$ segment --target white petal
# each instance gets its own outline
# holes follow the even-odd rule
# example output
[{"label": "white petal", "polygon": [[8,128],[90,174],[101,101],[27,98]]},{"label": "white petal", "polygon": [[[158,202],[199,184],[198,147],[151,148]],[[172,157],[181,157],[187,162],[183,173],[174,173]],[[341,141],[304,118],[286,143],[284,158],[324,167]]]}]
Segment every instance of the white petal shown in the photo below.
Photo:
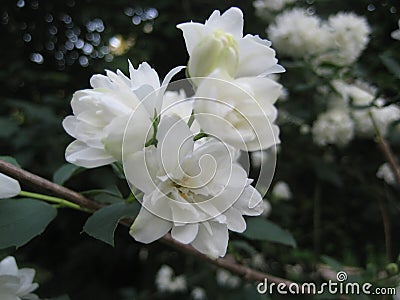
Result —
[{"label": "white petal", "polygon": [[[0,174],[0,199],[13,197],[19,194],[21,190],[20,186],[18,181],[1,173]],[[0,270],[0,275],[1,273],[1,268]],[[0,265],[1,267],[1,262]]]},{"label": "white petal", "polygon": [[65,155],[66,160],[71,163],[80,166],[87,168],[92,168],[101,166],[109,164],[117,160],[114,158],[103,149],[99,149],[91,148],[85,144],[79,141],[74,141],[67,147]]},{"label": "white petal", "polygon": [[198,232],[199,225],[196,223],[192,224],[187,224],[180,226],[174,226],[172,229],[171,234],[174,239],[184,244],[188,244],[192,242],[196,236]]},{"label": "white petal", "polygon": [[159,77],[156,71],[146,62],[140,64],[138,68],[136,70],[132,65],[130,61],[129,62],[129,69],[132,88],[135,89],[139,88],[141,86],[146,85],[150,85],[153,89],[154,90],[159,89],[160,85]]},{"label": "white petal", "polygon": [[262,197],[261,195],[255,188],[250,185],[248,185],[244,190],[240,197],[236,201],[233,206],[239,210],[241,214],[245,215],[254,216],[260,215],[263,211],[262,201]]},{"label": "white petal", "polygon": [[198,234],[195,239],[191,244],[193,247],[202,253],[207,255],[212,258],[223,257],[226,253],[229,237],[227,226],[225,224],[221,224],[214,222],[204,222],[210,224],[212,232],[211,234],[207,229],[204,223],[199,224],[199,229]]},{"label": "white petal", "polygon": [[246,223],[240,211],[234,207],[230,207],[227,211],[223,212],[227,219],[227,225],[229,230],[237,232],[243,232],[246,228]]},{"label": "white petal", "polygon": [[226,11],[220,16],[219,11],[214,11],[210,17],[206,22],[206,26],[209,26],[215,29],[219,29],[231,34],[238,39],[242,38],[243,34],[243,14],[240,9],[236,7],[232,7]]},{"label": "white petal", "polygon": [[11,256],[8,256],[0,262],[0,275],[7,275],[18,276],[18,267],[15,258]]},{"label": "white petal", "polygon": [[152,242],[162,237],[170,230],[172,226],[171,222],[163,219],[149,212],[146,208],[142,207],[132,226],[131,225],[130,234],[136,241],[141,242],[147,244]]},{"label": "white petal", "polygon": [[187,154],[192,152],[193,146],[194,144],[192,135],[193,135],[185,121],[175,114],[171,116],[165,116],[162,118],[158,128],[157,137],[158,142],[157,146],[158,152],[158,160],[160,165],[164,169],[166,174],[170,174],[179,179],[184,175],[180,165]]},{"label": "white petal", "polygon": [[124,161],[124,170],[127,180],[134,186],[139,189],[146,194],[151,192],[157,188],[154,183],[158,166],[156,158],[156,150],[153,146],[148,148],[143,151],[139,151],[133,154],[125,156]]},{"label": "white petal", "polygon": [[194,49],[201,40],[206,36],[209,31],[209,30],[205,25],[198,23],[191,22],[187,22],[187,23],[178,24],[177,27],[178,28],[182,30],[188,53],[190,54],[191,56]]},{"label": "white petal", "polygon": [[244,38],[239,40],[239,65],[236,77],[256,76],[261,75],[267,75],[273,73],[277,73],[285,71],[283,67],[277,65],[277,60],[275,57],[275,51],[270,47],[271,43],[266,40],[262,40],[259,36],[247,35]]}]

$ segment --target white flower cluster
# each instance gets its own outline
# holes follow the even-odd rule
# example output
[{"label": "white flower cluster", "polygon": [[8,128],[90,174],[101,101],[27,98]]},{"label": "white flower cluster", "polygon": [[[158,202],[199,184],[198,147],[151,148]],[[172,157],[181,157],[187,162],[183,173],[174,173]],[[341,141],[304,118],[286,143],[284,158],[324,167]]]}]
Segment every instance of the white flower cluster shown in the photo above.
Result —
[{"label": "white flower cluster", "polygon": [[[394,104],[380,107],[377,105],[382,105],[386,102],[383,98],[376,99],[374,88],[370,87],[363,83],[350,84],[337,80],[332,83],[338,94],[329,99],[329,108],[327,112],[321,114],[317,119],[313,125],[312,132],[315,143],[319,145],[335,144],[341,146],[347,145],[355,136],[363,138],[371,138],[375,136],[376,132],[376,127],[383,136],[387,135],[389,127],[391,123],[400,119],[400,108]],[[371,106],[374,104],[378,106]]]},{"label": "white flower cluster", "polygon": [[37,295],[31,293],[38,288],[38,284],[33,282],[35,274],[35,269],[26,268],[18,269],[18,267],[15,258],[11,256],[9,256],[0,261],[0,299],[5,300],[35,300],[39,299]]},{"label": "white flower cluster", "polygon": [[158,290],[162,292],[176,292],[185,291],[187,288],[186,279],[183,275],[175,276],[172,268],[166,265],[161,266],[161,267],[157,273],[155,281]]},{"label": "white flower cluster", "polygon": [[400,18],[398,21],[398,25],[399,29],[396,30],[391,33],[391,36],[393,39],[400,40]]},{"label": "white flower cluster", "polygon": [[391,185],[395,185],[396,183],[396,179],[392,169],[389,164],[390,163],[384,163],[379,167],[377,172],[376,174],[377,178],[383,179],[387,184]]},{"label": "white flower cluster", "polygon": [[12,178],[1,173],[0,174],[0,199],[9,198],[13,197],[17,195],[21,192],[21,188],[20,187],[19,182]]},{"label": "white flower cluster", "polygon": [[346,111],[339,109],[333,109],[321,114],[320,114],[314,124],[313,123],[312,131],[314,142],[318,145],[324,146],[328,144],[335,144],[339,146],[344,146],[350,141],[351,141],[354,135],[354,124],[349,115]]},{"label": "white flower cluster", "polygon": [[370,28],[365,18],[358,16],[353,13],[345,13],[341,12],[332,16],[326,21],[321,20],[317,15],[309,15],[306,10],[299,8],[295,8],[290,10],[286,10],[276,17],[274,24],[270,25],[267,31],[274,45],[280,52],[296,58],[303,57],[310,57],[315,58],[315,61],[320,63],[327,62],[339,66],[346,66],[351,64],[356,61],[366,46],[369,40]]},{"label": "white flower cluster", "polygon": [[251,184],[246,172],[238,162],[240,150],[249,151],[264,150],[279,143],[279,128],[274,123],[277,117],[277,110],[274,105],[281,93],[281,86],[267,75],[285,71],[278,63],[270,42],[249,34],[243,36],[243,14],[239,8],[230,8],[224,13],[215,10],[204,24],[192,22],[180,24],[176,27],[182,30],[189,56],[187,71],[194,95],[188,99],[183,91],[175,92],[166,91],[167,85],[173,76],[184,67],[177,67],[170,71],[161,85],[157,72],[144,62],[136,69],[129,63],[129,78],[119,71],[115,73],[108,71],[106,75],[94,75],[91,80],[92,89],[75,92],[71,104],[74,114],[66,118],[63,123],[65,130],[76,139],[66,150],[66,161],[88,168],[96,167],[122,160],[126,177],[133,191],[140,190],[142,207],[129,232],[138,241],[149,244],[170,232],[173,238],[181,243],[190,244],[201,252],[213,257],[225,256],[229,237],[228,230],[242,232],[247,228],[243,215],[261,215],[263,207],[262,196]]}]

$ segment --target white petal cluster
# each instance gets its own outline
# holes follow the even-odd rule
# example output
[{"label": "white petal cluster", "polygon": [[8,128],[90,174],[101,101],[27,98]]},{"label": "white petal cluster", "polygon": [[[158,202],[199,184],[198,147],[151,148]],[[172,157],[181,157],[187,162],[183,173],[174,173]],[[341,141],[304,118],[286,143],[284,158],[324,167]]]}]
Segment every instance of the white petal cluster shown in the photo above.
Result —
[{"label": "white petal cluster", "polygon": [[35,269],[26,268],[18,269],[18,267],[15,258],[11,256],[9,256],[0,261],[0,299],[5,300],[35,300],[39,299],[37,295],[31,293],[38,288],[38,284],[33,282],[35,274]]},{"label": "white petal cluster", "polygon": [[[145,143],[151,136],[149,130],[155,110],[161,112],[164,89],[160,87],[159,75],[147,63],[143,63],[136,69],[129,63],[130,78],[126,77],[120,70],[115,73],[108,70],[106,76],[100,74],[92,76],[90,82],[92,89],[81,90],[74,94],[71,103],[73,115],[65,118],[63,126],[67,133],[76,139],[66,149],[66,160],[74,164],[88,168],[99,167],[122,159],[122,144],[125,127],[134,111],[137,124],[136,129],[130,133],[130,141],[129,150],[133,152],[142,149]],[[166,85],[174,74],[182,68],[172,70],[166,77],[162,86]]]},{"label": "white petal cluster", "polygon": [[285,11],[276,17],[274,24],[270,25],[267,31],[274,45],[280,52],[296,58],[305,57],[315,58],[314,62],[320,63],[327,62],[339,66],[346,66],[351,64],[357,60],[369,41],[369,35],[371,30],[365,18],[352,13],[345,13],[341,12],[328,18],[325,22],[315,15],[309,15],[305,9],[296,8]]},{"label": "white petal cluster", "polygon": [[9,198],[13,197],[17,195],[21,192],[21,188],[18,181],[12,178],[1,173],[0,174],[0,199]]},{"label": "white petal cluster", "polygon": [[[381,107],[372,106],[373,103],[382,104],[386,102],[383,98],[375,100],[375,93],[374,88],[362,83],[354,84],[348,84],[341,81],[336,81],[332,83],[341,96],[341,99],[335,100],[335,105],[339,104],[340,105],[348,110],[354,122],[354,127],[356,135],[360,137],[372,137],[376,135],[375,125],[377,126],[381,134],[385,136],[391,123],[400,119],[400,109],[397,105],[393,104],[387,106]],[[374,120],[375,126],[371,118],[371,114]]]},{"label": "white petal cluster", "polygon": [[280,130],[274,124],[277,114],[274,104],[281,94],[281,86],[273,80],[264,76],[284,71],[275,58],[275,51],[270,47],[272,43],[257,36],[248,34],[243,37],[243,14],[241,10],[235,7],[229,9],[221,15],[220,11],[214,11],[205,24],[193,22],[180,24],[176,27],[182,30],[189,56],[188,69],[192,81],[196,86],[194,107],[195,117],[202,130],[237,148],[247,151],[254,151],[271,147],[279,142],[278,135]]},{"label": "white petal cluster", "polygon": [[319,115],[317,119],[314,123],[312,127],[313,140],[317,145],[326,146],[324,145],[332,144],[340,146],[344,146],[349,143],[352,139],[354,135],[354,123],[350,117],[347,111],[339,109],[331,109],[326,112]]},{"label": "white petal cluster", "polygon": [[394,185],[396,184],[396,180],[395,175],[393,172],[389,163],[384,163],[379,167],[377,172],[376,174],[377,178],[383,179],[386,183],[390,185]]},{"label": "white petal cluster", "polygon": [[205,289],[201,287],[196,287],[192,290],[191,295],[193,299],[194,300],[203,300],[207,299],[207,297]]},{"label": "white petal cluster", "polygon": [[391,36],[393,39],[400,40],[400,20],[399,18],[398,25],[399,29],[395,30],[396,31],[391,32]]},{"label": "white petal cluster", "polygon": [[[91,77],[92,88],[76,92],[71,102],[73,114],[64,120],[63,127],[76,140],[69,145],[66,151],[66,158],[69,162],[88,168],[101,166],[118,161],[122,161],[126,178],[133,192],[141,202],[142,207],[130,230],[132,237],[141,243],[150,243],[170,232],[172,237],[179,242],[192,245],[197,250],[213,258],[226,255],[230,231],[243,232],[246,228],[245,216],[259,216],[263,210],[262,195],[253,187],[246,171],[238,162],[240,151],[256,151],[266,149],[279,143],[279,128],[274,123],[277,117],[277,110],[274,105],[281,93],[281,85],[266,75],[285,71],[278,63],[270,42],[253,35],[243,35],[243,14],[239,8],[231,8],[222,14],[215,10],[204,24],[191,22],[177,25],[182,31],[190,57],[187,71],[194,95],[187,99],[184,90],[166,91],[170,79],[183,67],[172,68],[161,85],[157,72],[144,62],[136,69],[129,63],[129,78],[119,71]],[[169,278],[168,272],[164,270],[164,278]]]},{"label": "white petal cluster", "polygon": [[352,13],[339,12],[338,14],[329,17],[328,22],[328,26],[331,31],[331,43],[333,43],[329,48],[329,54],[323,56],[322,60],[336,65],[343,66],[349,65],[355,62],[366,47],[369,41],[369,37],[371,30],[365,18]]},{"label": "white petal cluster", "polygon": [[161,267],[157,273],[155,281],[158,290],[162,292],[181,292],[186,290],[187,288],[186,277],[185,279],[184,275],[175,276],[174,273],[173,269],[169,266],[165,265],[161,266]]},{"label": "white petal cluster", "polygon": [[257,36],[248,34],[243,37],[243,12],[238,8],[234,7],[229,9],[221,15],[219,10],[214,11],[205,23],[189,22],[177,25],[178,28],[182,30],[189,56],[188,70],[191,77],[202,77],[207,76],[216,69],[222,69],[233,78],[255,76],[283,72],[284,70],[277,62],[275,55],[275,51],[271,48],[271,44],[268,40],[264,40]]},{"label": "white petal cluster", "polygon": [[131,228],[130,234],[138,241],[145,243],[149,243],[160,238],[170,231],[174,239],[185,244],[190,244],[199,251],[212,257],[225,256],[229,237],[228,230],[243,232],[246,228],[246,223],[242,215],[260,215],[263,209],[261,195],[252,187],[245,171],[237,162],[238,151],[227,146],[215,139],[194,142],[192,133],[186,123],[177,116],[165,116],[160,123],[157,139],[162,147],[149,147],[130,156],[125,159],[125,172],[132,185],[144,192],[142,207]]},{"label": "white petal cluster", "polygon": [[286,182],[282,181],[278,181],[274,186],[273,190],[272,191],[272,196],[277,199],[284,200],[290,200],[292,197],[292,193],[289,186]]},{"label": "white petal cluster", "polygon": [[299,8],[295,8],[290,10],[286,10],[277,16],[274,24],[271,24],[267,30],[268,35],[277,50],[282,54],[297,58],[315,55],[326,51],[329,43],[330,34],[329,29],[326,25],[322,27],[322,20],[317,16],[308,14],[306,10]]}]

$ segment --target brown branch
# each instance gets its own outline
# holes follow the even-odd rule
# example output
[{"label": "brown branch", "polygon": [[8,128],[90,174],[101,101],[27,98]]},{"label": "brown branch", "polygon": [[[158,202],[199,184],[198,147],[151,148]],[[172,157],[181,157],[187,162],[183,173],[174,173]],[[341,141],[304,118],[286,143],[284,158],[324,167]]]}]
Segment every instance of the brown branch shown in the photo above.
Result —
[{"label": "brown branch", "polygon": [[[52,194],[70,201],[90,210],[95,211],[103,207],[101,204],[89,199],[74,191],[54,183],[2,160],[0,160],[0,172],[16,179],[22,183],[48,192]],[[287,287],[291,284],[297,284],[288,280],[264,273],[255,270],[240,264],[225,257],[225,258],[212,259],[196,250],[192,246],[180,243],[173,239],[170,234],[166,234],[160,241],[182,252],[189,254],[216,266],[220,267],[240,276],[249,281],[264,281],[265,278],[269,282],[278,284],[281,283],[285,284]],[[124,225],[130,227],[133,221],[124,219],[120,223]]]},{"label": "brown branch", "polygon": [[377,139],[378,146],[380,150],[385,157],[395,175],[398,184],[400,187],[400,171],[395,157],[388,143],[385,138],[384,138],[380,135],[378,135]]}]

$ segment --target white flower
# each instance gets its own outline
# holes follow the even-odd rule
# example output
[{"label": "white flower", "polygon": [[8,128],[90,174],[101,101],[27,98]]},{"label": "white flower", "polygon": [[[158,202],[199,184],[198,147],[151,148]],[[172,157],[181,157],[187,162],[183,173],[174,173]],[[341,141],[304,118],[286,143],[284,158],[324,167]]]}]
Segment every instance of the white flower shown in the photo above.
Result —
[{"label": "white flower", "polygon": [[268,217],[271,213],[272,208],[270,202],[268,200],[264,199],[263,200],[263,211],[262,216],[264,217]]},{"label": "white flower", "polygon": [[13,197],[17,195],[21,192],[21,188],[18,181],[12,178],[1,173],[0,174],[0,199]]},{"label": "white flower", "polygon": [[377,178],[383,179],[387,184],[394,185],[396,184],[396,180],[395,175],[392,170],[390,165],[387,163],[383,163],[379,168],[376,174]]},{"label": "white flower", "polygon": [[157,273],[155,282],[158,290],[162,292],[174,292],[185,291],[187,287],[186,283],[186,279],[183,274],[179,276],[174,276],[174,272],[172,268],[166,265],[163,265],[159,270]]},{"label": "white flower", "polygon": [[35,274],[35,270],[27,268],[19,269],[16,262],[14,257],[10,256],[3,259],[0,263],[0,300],[19,300],[23,299],[32,300],[40,299],[34,294],[31,293],[38,288],[38,283],[32,283]]},{"label": "white flower", "polygon": [[230,272],[223,269],[218,269],[216,272],[216,277],[217,283],[221,286],[233,289],[238,287],[240,284],[241,283],[241,279],[238,277],[231,274]]},{"label": "white flower", "polygon": [[182,30],[189,56],[188,70],[191,77],[202,77],[207,76],[219,67],[226,72],[232,77],[267,75],[272,73],[283,72],[284,70],[277,62],[275,55],[275,51],[270,47],[272,43],[257,36],[248,34],[243,37],[243,13],[239,8],[233,7],[222,14],[217,10],[213,12],[205,24],[193,22],[182,23],[176,26]]},{"label": "white flower", "polygon": [[281,10],[288,4],[294,3],[297,0],[257,0],[253,2],[253,5],[256,10],[257,15],[261,16],[265,13],[271,11],[279,11]]},{"label": "white flower", "polygon": [[332,44],[327,54],[320,59],[340,66],[349,65],[356,61],[368,43],[371,30],[365,18],[352,13],[347,13],[341,12],[328,18],[328,25],[331,30],[331,42]]},{"label": "white flower", "polygon": [[191,294],[191,298],[192,296],[193,300],[203,300],[207,299],[206,292],[204,288],[200,287],[196,287],[192,290]]},{"label": "white flower", "polygon": [[146,63],[139,65],[138,69],[134,69],[129,61],[130,79],[118,70],[116,74],[108,70],[106,76],[100,74],[92,76],[90,81],[92,89],[81,90],[75,93],[71,102],[74,116],[67,116],[63,122],[64,129],[77,140],[69,145],[66,150],[66,160],[77,165],[89,168],[105,165],[121,159],[122,142],[126,125],[131,115],[135,112],[136,127],[128,133],[131,137],[129,145],[124,145],[132,152],[141,150],[145,142],[151,137],[152,133],[149,129],[155,112],[160,113],[162,106],[162,100],[167,84],[173,76],[183,68],[177,67],[168,73],[160,89],[159,78],[155,70]]},{"label": "white flower", "polygon": [[346,110],[338,109],[331,109],[326,112],[319,115],[317,119],[314,123],[312,129],[313,139],[316,144],[323,146],[329,144],[334,144],[340,146],[345,146],[351,141],[354,136],[354,123]]},{"label": "white flower", "polygon": [[266,151],[262,150],[258,151],[251,152],[251,162],[254,167],[256,167],[260,168],[268,159],[268,155]]},{"label": "white flower", "polygon": [[141,209],[131,228],[130,233],[138,242],[149,243],[160,238],[170,231],[173,238],[181,243],[190,244],[199,251],[212,257],[225,256],[228,242],[228,229],[237,232],[243,232],[247,226],[242,215],[260,215],[262,211],[262,196],[252,187],[245,171],[236,161],[239,153],[235,150],[212,138],[203,139],[194,143],[192,134],[186,122],[175,115],[163,117],[158,128],[157,137],[158,142],[157,147],[151,146],[142,151],[124,157],[124,167],[126,176],[130,184],[144,193]]},{"label": "white flower", "polygon": [[321,21],[319,17],[307,14],[306,10],[299,8],[295,8],[290,10],[286,10],[277,16],[274,24],[270,25],[267,30],[268,35],[275,47],[281,54],[285,54],[289,56],[299,58],[317,54],[325,51],[329,47],[330,33],[328,27],[321,25]]},{"label": "white flower", "polygon": [[273,190],[272,191],[272,196],[276,198],[277,199],[288,200],[292,198],[292,194],[289,186],[286,182],[282,181],[278,181],[274,186]]},{"label": "white flower", "polygon": [[393,39],[400,40],[400,18],[398,21],[398,25],[399,29],[396,30],[391,33],[391,36]]},{"label": "white flower", "polygon": [[232,80],[224,76],[216,70],[209,78],[204,78],[198,87],[194,96],[195,100],[194,105],[195,118],[203,131],[214,136],[231,145],[242,150],[249,151],[263,150],[279,143],[279,127],[272,123],[277,119],[277,110],[274,105],[280,94],[281,89],[281,85],[268,78],[262,77],[245,77]]}]

